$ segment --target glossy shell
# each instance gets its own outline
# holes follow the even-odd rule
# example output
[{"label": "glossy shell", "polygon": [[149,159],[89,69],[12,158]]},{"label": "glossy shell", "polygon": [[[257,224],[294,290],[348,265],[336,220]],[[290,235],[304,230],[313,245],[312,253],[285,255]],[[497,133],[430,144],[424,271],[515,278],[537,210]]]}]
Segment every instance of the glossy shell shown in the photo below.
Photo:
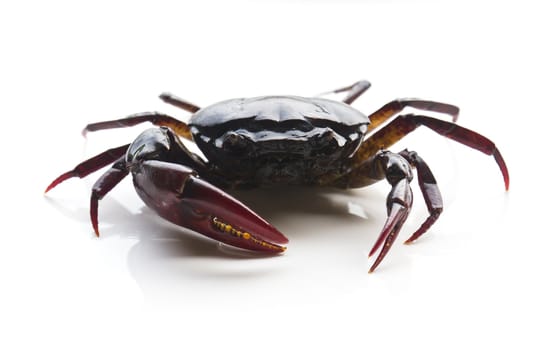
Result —
[{"label": "glossy shell", "polygon": [[290,120],[316,120],[327,121],[335,124],[349,126],[368,124],[368,117],[345,103],[319,98],[307,98],[292,96],[265,96],[264,97],[233,99],[221,102],[202,109],[191,118],[190,124],[201,127],[208,127],[217,126],[232,121],[251,119],[258,120],[269,120],[277,122],[282,122]]},{"label": "glossy shell", "polygon": [[334,170],[356,150],[360,143],[368,122],[368,117],[346,104],[321,98],[306,98],[290,96],[268,96],[264,97],[228,100],[204,108],[193,115],[189,123],[195,140],[203,153],[221,174],[235,184],[259,186],[285,183],[290,184],[311,184],[316,177]]}]

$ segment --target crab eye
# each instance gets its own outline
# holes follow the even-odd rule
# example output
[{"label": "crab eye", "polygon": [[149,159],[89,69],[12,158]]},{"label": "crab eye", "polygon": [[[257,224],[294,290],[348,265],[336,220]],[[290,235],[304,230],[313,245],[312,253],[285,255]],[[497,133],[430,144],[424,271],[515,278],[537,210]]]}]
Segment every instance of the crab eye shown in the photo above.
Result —
[{"label": "crab eye", "polygon": [[247,147],[249,143],[248,139],[246,137],[235,132],[230,132],[223,136],[222,141],[222,147],[225,151],[232,152],[236,153],[244,151]]},{"label": "crab eye", "polygon": [[319,145],[320,143],[319,151],[323,154],[332,154],[338,150],[341,145],[340,144],[339,135],[332,130],[327,130],[321,135]]}]

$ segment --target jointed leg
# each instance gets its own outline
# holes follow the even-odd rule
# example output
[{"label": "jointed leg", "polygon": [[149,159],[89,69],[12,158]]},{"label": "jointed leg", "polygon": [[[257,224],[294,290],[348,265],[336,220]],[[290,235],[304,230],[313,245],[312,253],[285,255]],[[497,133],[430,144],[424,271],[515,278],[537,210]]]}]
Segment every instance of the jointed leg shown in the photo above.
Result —
[{"label": "jointed leg", "polygon": [[415,167],[418,175],[418,183],[429,213],[428,217],[415,233],[413,233],[410,238],[405,241],[406,244],[413,242],[428,230],[435,222],[439,217],[443,210],[443,204],[442,197],[437,184],[436,180],[427,164],[422,158],[418,156],[416,152],[410,152],[405,150],[399,153],[402,156],[414,167]]},{"label": "jointed leg", "polygon": [[169,93],[163,93],[158,97],[162,99],[161,100],[174,106],[188,111],[192,113],[198,112],[197,111],[201,108],[183,99]]},{"label": "jointed leg", "polygon": [[187,139],[192,140],[192,137],[189,126],[187,124],[172,117],[158,112],[146,112],[144,113],[137,113],[124,118],[113,120],[88,124],[84,129],[82,133],[85,135],[90,131],[96,131],[106,129],[129,127],[145,122],[149,122],[157,126],[165,126],[170,128],[177,134]]},{"label": "jointed leg", "polygon": [[110,149],[99,154],[79,164],[73,169],[61,175],[57,178],[46,188],[45,193],[49,191],[62,182],[70,178],[75,177],[82,178],[114,162],[125,154],[129,146],[129,144]]},{"label": "jointed leg", "polygon": [[97,237],[99,236],[98,223],[98,202],[110,191],[128,175],[129,171],[126,166],[125,156],[122,156],[115,162],[109,170],[108,170],[97,180],[92,189],[90,204],[90,217],[93,228]]},{"label": "jointed leg", "polygon": [[435,179],[425,161],[414,152],[405,150],[397,154],[387,151],[381,151],[375,156],[369,159],[365,163],[334,183],[337,187],[350,188],[362,187],[386,178],[393,187],[387,199],[388,218],[380,235],[370,253],[370,258],[382,245],[383,247],[372,267],[370,273],[376,268],[387,253],[392,243],[396,237],[410,210],[412,202],[412,194],[409,184],[413,177],[411,167],[416,167],[419,186],[429,212],[429,216],[420,227],[405,243],[410,243],[424,234],[438,218],[443,210],[442,198]]},{"label": "jointed leg", "polygon": [[458,119],[459,109],[457,106],[433,101],[417,99],[399,99],[391,101],[369,116],[370,123],[368,127],[368,134],[382,124],[395,115],[403,111],[403,108],[410,107],[422,110],[447,114],[452,117],[452,121],[454,122]]},{"label": "jointed leg", "polygon": [[384,176],[390,184],[392,188],[387,198],[387,210],[388,216],[383,228],[369,254],[369,258],[376,253],[381,246],[381,249],[369,271],[371,274],[381,262],[390,249],[400,230],[407,218],[413,202],[413,194],[409,183],[412,179],[412,171],[410,165],[406,159],[398,154],[387,151],[379,152],[370,162],[374,164],[370,169],[374,169],[370,176],[376,178]]},{"label": "jointed leg", "polygon": [[509,186],[509,174],[505,163],[499,151],[492,141],[477,133],[453,123],[429,117],[417,115],[403,115],[396,118],[386,126],[370,136],[361,146],[352,158],[343,175],[334,177],[328,176],[321,179],[322,183],[347,188],[362,187],[386,178],[393,187],[387,201],[388,218],[378,239],[371,251],[370,256],[377,252],[379,248],[383,247],[371,268],[370,272],[376,268],[390,248],[409,212],[412,201],[412,196],[409,183],[412,178],[409,166],[415,167],[418,174],[418,182],[430,215],[420,227],[405,243],[410,243],[426,232],[437,219],[443,210],[443,202],[434,177],[426,163],[416,153],[406,151],[396,154],[384,150],[392,145],[421,125],[426,126],[435,132],[489,155],[493,155],[502,173],[506,190]]},{"label": "jointed leg", "polygon": [[[144,152],[144,154],[155,153],[155,156],[162,156],[168,158],[168,161],[175,161],[182,164],[191,166],[205,174],[205,169],[203,161],[187,150],[178,137],[171,129],[163,128],[153,128],[145,131],[131,144],[122,146],[105,151],[79,164],[73,169],[57,177],[46,189],[45,193],[49,191],[62,182],[73,177],[78,177],[82,178],[112,163],[112,167],[105,172],[95,183],[92,189],[90,203],[90,216],[92,225],[97,236],[99,236],[98,223],[98,202],[121,181],[127,176],[130,170],[126,158],[126,153],[133,154],[131,161],[138,157],[138,152]],[[163,176],[161,182],[166,178]],[[158,153],[153,151],[158,149]]]},{"label": "jointed leg", "polygon": [[343,100],[344,103],[349,104],[353,102],[366,91],[372,86],[367,80],[361,80],[349,86],[342,88],[337,89],[333,91],[335,93],[348,92],[347,96]]},{"label": "jointed leg", "polygon": [[107,150],[79,164],[73,169],[61,175],[50,184],[45,191],[45,193],[49,191],[62,182],[70,178],[75,177],[82,178],[112,163],[112,167],[99,178],[94,185],[92,191],[90,205],[90,217],[96,235],[99,236],[98,225],[98,201],[102,199],[104,195],[114,188],[130,171],[126,168],[125,156],[130,144]]},{"label": "jointed leg", "polygon": [[[411,98],[405,98],[391,101],[369,116],[370,123],[368,127],[368,133],[370,132],[385,122],[392,117],[401,112],[407,107],[428,111],[446,114],[452,117],[453,122],[457,121],[459,112],[459,108],[453,105],[434,101]],[[319,95],[324,95],[334,93],[348,92],[347,96],[343,99],[344,103],[350,104],[370,88],[371,84],[367,80],[362,80],[351,85],[328,92]]]},{"label": "jointed leg", "polygon": [[366,91],[370,88],[371,84],[365,80],[361,80],[351,85],[344,87],[331,91],[326,92],[319,95],[320,96],[330,94],[335,94],[344,92],[348,92],[347,96],[343,99],[343,103],[350,104],[353,102]]},{"label": "jointed leg", "polygon": [[471,130],[462,127],[453,123],[421,115],[408,114],[399,116],[383,128],[379,130],[367,139],[353,156],[351,167],[353,169],[358,167],[372,157],[379,151],[389,147],[414,130],[421,125],[425,126],[439,134],[454,140],[467,146],[482,152],[488,155],[493,155],[498,165],[503,176],[506,189],[509,187],[509,174],[505,163],[499,151],[493,142],[487,138]]}]

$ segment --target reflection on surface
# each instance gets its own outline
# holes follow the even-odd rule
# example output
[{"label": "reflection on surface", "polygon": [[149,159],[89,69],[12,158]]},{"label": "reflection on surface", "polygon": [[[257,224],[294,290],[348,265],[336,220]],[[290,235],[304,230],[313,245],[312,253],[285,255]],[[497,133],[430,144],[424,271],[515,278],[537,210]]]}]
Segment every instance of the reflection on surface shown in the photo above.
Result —
[{"label": "reflection on surface", "polygon": [[[114,244],[114,237],[137,241],[128,250],[127,267],[148,300],[163,300],[162,296],[197,295],[203,291],[207,292],[207,286],[244,289],[257,286],[263,282],[273,283],[288,275],[299,275],[302,282],[296,288],[312,288],[312,278],[325,277],[332,273],[332,269],[342,269],[344,273],[366,275],[366,253],[384,218],[384,194],[381,189],[345,191],[287,187],[236,192],[231,193],[269,221],[290,238],[287,252],[277,256],[245,251],[224,245],[188,230],[168,223],[142,204],[131,188],[121,190],[118,194],[106,197],[100,204],[99,216],[101,244]],[[85,231],[93,235],[85,202],[66,198],[46,199],[65,217],[82,222]],[[72,196],[82,196],[73,192]]]}]

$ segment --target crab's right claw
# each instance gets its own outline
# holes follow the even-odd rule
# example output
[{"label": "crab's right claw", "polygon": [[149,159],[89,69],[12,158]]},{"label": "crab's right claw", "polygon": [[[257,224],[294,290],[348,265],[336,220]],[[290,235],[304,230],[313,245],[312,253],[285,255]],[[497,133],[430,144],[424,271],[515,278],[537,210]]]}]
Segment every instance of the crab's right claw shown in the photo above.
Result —
[{"label": "crab's right claw", "polygon": [[243,204],[215,186],[198,177],[194,171],[188,167],[181,165],[153,160],[149,160],[141,163],[134,172],[134,184],[138,193],[145,203],[154,210],[162,217],[180,226],[188,228],[206,236],[230,245],[245,249],[275,253],[283,252],[286,248],[279,244],[284,244],[288,242],[287,238],[273,226]]}]

